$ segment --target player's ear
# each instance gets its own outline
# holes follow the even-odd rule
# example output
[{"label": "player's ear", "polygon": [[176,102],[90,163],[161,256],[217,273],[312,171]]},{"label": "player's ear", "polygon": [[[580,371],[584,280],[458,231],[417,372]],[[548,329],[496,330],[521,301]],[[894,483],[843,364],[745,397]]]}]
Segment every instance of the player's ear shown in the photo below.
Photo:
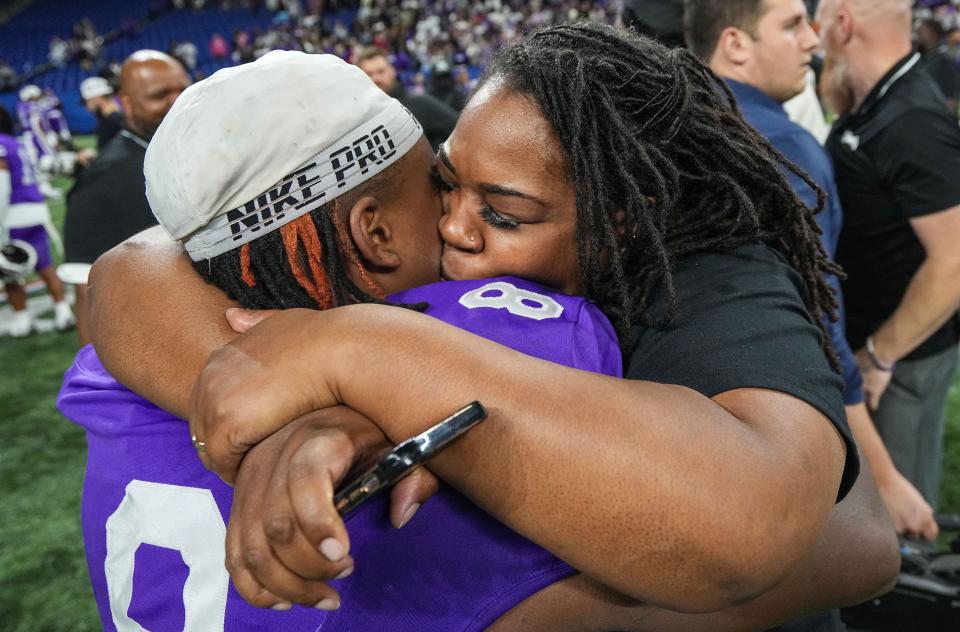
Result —
[{"label": "player's ear", "polygon": [[364,264],[371,270],[393,270],[400,266],[401,262],[392,242],[394,233],[388,219],[388,215],[379,200],[372,196],[365,196],[357,200],[348,212],[348,224],[351,237]]}]

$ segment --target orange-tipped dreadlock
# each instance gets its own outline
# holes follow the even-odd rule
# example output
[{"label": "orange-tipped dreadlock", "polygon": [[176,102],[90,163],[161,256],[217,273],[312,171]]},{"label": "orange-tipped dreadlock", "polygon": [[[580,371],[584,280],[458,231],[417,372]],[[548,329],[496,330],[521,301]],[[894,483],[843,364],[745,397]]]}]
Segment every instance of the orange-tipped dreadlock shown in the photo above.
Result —
[{"label": "orange-tipped dreadlock", "polygon": [[[286,255],[295,278],[300,285],[313,299],[322,310],[332,308],[335,304],[332,290],[321,260],[322,246],[313,221],[309,215],[305,215],[285,225],[280,230]],[[312,280],[307,275],[303,265],[304,258],[309,268]],[[302,246],[303,257],[300,256],[300,246]]]},{"label": "orange-tipped dreadlock", "polygon": [[240,258],[242,279],[248,287],[254,287],[256,284],[256,280],[250,268],[250,244],[249,243],[242,245],[240,252]]}]

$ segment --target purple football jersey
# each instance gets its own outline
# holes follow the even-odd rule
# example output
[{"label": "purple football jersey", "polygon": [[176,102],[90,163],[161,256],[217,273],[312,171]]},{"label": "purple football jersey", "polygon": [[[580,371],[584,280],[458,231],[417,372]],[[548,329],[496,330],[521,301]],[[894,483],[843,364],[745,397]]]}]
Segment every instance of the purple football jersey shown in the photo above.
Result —
[{"label": "purple football jersey", "polygon": [[19,101],[16,105],[16,110],[18,121],[22,130],[29,130],[37,119],[38,108],[35,101]]},{"label": "purple football jersey", "polygon": [[43,100],[38,101],[17,102],[17,114],[25,141],[32,145],[31,149],[39,156],[53,155],[54,149],[49,145],[47,136],[51,130],[48,122],[47,107]]},{"label": "purple football jersey", "polygon": [[[82,349],[66,375],[58,402],[61,412],[88,430],[88,462],[83,494],[82,519],[89,572],[105,630],[259,631],[264,630],[482,630],[525,598],[575,572],[570,566],[501,524],[446,485],[399,531],[389,525],[387,493],[368,501],[346,520],[356,567],[352,576],[333,583],[341,594],[341,609],[329,613],[297,606],[287,612],[258,609],[245,603],[234,590],[224,566],[224,539],[233,490],[202,466],[191,445],[187,424],[126,389],[105,371],[91,346]],[[558,295],[527,281],[506,277],[497,279],[438,283],[391,296],[393,303],[429,303],[427,313],[449,323],[538,357],[586,370],[621,376],[621,354],[611,325],[595,306],[581,298]]]},{"label": "purple football jersey", "polygon": [[34,166],[29,158],[29,154],[17,139],[5,134],[0,134],[0,159],[6,159],[11,181],[11,196],[10,203],[15,204],[27,202],[43,202],[44,198],[39,190]]}]

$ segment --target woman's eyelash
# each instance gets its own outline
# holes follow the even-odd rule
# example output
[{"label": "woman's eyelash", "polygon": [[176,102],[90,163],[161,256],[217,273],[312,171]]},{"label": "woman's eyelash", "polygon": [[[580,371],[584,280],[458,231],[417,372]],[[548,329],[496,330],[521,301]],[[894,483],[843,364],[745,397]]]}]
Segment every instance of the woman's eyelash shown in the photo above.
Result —
[{"label": "woman's eyelash", "polygon": [[433,182],[435,187],[440,190],[448,192],[453,190],[454,186],[448,182],[442,177],[437,169],[433,169],[431,172],[431,178]]},{"label": "woman's eyelash", "polygon": [[490,207],[486,206],[480,210],[480,215],[482,220],[492,227],[496,228],[513,229],[517,228],[520,223],[516,221],[503,216]]},{"label": "woman's eyelash", "polygon": [[[480,218],[486,223],[492,227],[502,229],[514,229],[519,226],[519,222],[505,217],[496,211],[492,207],[486,206],[479,210]],[[430,175],[435,187],[442,192],[451,192],[457,187],[443,178],[438,169],[434,168],[431,172]]]}]

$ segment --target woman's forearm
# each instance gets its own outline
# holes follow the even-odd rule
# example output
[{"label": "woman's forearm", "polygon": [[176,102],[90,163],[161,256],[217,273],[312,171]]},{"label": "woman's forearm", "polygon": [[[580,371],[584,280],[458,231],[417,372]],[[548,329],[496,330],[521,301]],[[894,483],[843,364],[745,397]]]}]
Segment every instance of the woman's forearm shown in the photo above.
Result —
[{"label": "woman's forearm", "polygon": [[562,581],[524,601],[499,619],[491,630],[540,629],[563,630],[618,630],[644,632],[743,632],[769,629],[810,612],[859,603],[888,592],[897,577],[900,559],[896,538],[866,464],[857,482],[844,500],[836,505],[811,554],[780,584],[752,600],[711,613],[685,614],[638,602],[613,591],[583,575]]},{"label": "woman's forearm", "polygon": [[129,388],[177,416],[186,417],[191,389],[210,352],[237,337],[223,318],[225,308],[237,306],[217,289],[203,281],[178,243],[172,241],[162,229],[155,227],[136,235],[99,258],[91,271],[89,291],[90,336],[100,359],[113,376]]},{"label": "woman's forearm", "polygon": [[[214,354],[201,382],[194,423],[207,441],[207,457],[227,461],[258,440],[258,430],[315,408],[343,402],[376,421],[394,442],[409,437],[475,398],[488,408],[490,418],[433,461],[430,467],[494,516],[608,586],[643,601],[679,610],[712,611],[769,590],[809,553],[834,504],[844,456],[843,442],[828,421],[810,406],[785,394],[749,389],[727,393],[713,401],[685,388],[607,378],[536,360],[415,313],[381,306],[352,306],[325,313],[288,312],[258,325],[255,333]],[[287,398],[298,402],[285,409]]]}]

